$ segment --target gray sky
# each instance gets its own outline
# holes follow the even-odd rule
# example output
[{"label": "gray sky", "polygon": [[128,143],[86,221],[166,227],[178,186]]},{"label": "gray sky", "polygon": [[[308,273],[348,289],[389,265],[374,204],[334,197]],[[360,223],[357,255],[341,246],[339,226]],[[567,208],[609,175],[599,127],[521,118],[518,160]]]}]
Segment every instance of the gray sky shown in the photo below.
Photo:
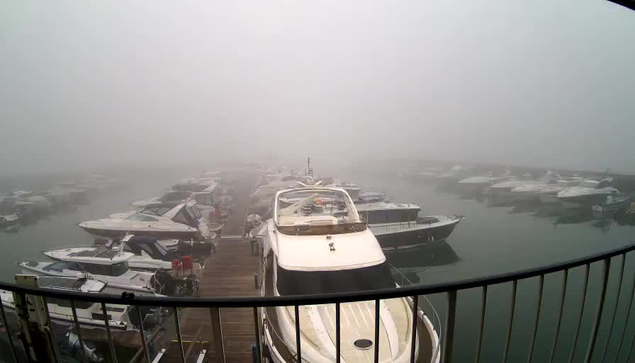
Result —
[{"label": "gray sky", "polygon": [[37,170],[97,168],[106,165],[151,165],[202,162],[217,158],[248,158],[255,154],[288,157],[412,157],[452,159],[590,169],[606,169],[635,172],[635,70],[635,12],[601,0],[319,1],[228,1],[220,3],[77,1],[48,3],[15,0],[0,3],[0,174]]}]

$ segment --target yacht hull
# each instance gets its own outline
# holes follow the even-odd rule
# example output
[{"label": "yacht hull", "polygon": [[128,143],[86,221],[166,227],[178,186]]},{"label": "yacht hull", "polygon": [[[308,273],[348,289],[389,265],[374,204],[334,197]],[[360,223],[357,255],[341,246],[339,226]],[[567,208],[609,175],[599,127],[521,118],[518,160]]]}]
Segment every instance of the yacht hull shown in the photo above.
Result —
[{"label": "yacht hull", "polygon": [[402,223],[398,223],[369,225],[370,229],[377,239],[383,250],[398,250],[402,249],[415,248],[428,243],[444,241],[449,237],[462,218],[455,217],[444,222],[427,224],[412,222],[412,224]]},{"label": "yacht hull", "polygon": [[188,240],[197,238],[197,232],[173,231],[160,231],[128,230],[126,231],[118,229],[114,229],[94,228],[80,225],[81,228],[90,234],[97,237],[115,238],[119,238],[127,234],[131,233],[137,236],[143,236],[154,237],[160,239],[173,239]]}]

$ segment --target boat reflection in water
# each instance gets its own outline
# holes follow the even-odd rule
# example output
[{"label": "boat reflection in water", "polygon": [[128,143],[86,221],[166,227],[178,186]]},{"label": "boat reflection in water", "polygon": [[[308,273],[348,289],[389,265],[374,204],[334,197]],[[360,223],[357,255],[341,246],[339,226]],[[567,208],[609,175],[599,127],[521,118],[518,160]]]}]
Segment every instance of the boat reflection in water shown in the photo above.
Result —
[{"label": "boat reflection in water", "polygon": [[429,243],[413,249],[392,251],[386,253],[387,261],[396,268],[411,282],[415,284],[422,282],[418,274],[424,271],[431,267],[450,265],[459,262],[461,259],[450,245],[445,241],[439,242]]}]

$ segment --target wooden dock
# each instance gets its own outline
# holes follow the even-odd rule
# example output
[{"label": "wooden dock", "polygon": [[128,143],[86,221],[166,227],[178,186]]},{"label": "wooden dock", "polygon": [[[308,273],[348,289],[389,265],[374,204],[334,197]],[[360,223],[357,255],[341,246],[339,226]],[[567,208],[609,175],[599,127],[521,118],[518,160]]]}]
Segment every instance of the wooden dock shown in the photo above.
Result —
[{"label": "wooden dock", "polygon": [[[256,296],[259,292],[255,289],[254,276],[258,270],[261,257],[252,254],[250,241],[241,238],[250,196],[256,181],[254,178],[246,178],[236,184],[236,202],[232,215],[228,218],[223,234],[235,236],[231,238],[222,238],[216,249],[216,253],[207,258],[200,279],[200,297]],[[256,342],[253,311],[251,308],[237,308],[235,309],[221,309],[220,312],[226,361],[230,363],[241,363],[252,362],[252,344]],[[196,362],[202,349],[207,349],[203,362],[215,362],[215,350],[210,309],[181,309],[179,313],[184,350],[186,362]],[[166,353],[160,362],[181,362],[181,350],[177,342],[174,323],[169,321],[166,327]]]}]

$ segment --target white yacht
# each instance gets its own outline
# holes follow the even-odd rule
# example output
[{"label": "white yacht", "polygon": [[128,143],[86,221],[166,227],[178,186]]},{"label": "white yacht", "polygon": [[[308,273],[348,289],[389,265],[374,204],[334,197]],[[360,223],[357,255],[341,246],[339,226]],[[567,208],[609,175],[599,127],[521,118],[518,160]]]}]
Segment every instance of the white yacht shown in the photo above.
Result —
[{"label": "white yacht", "polygon": [[50,255],[57,260],[46,262],[22,262],[18,263],[24,273],[49,276],[66,277],[91,277],[107,283],[111,289],[118,289],[119,293],[130,292],[135,294],[154,295],[162,291],[162,284],[154,273],[130,270],[128,262],[134,255],[133,253],[111,250],[96,255],[93,250],[70,253],[57,252]]},{"label": "white yacht", "polygon": [[612,182],[612,178],[607,178],[600,181],[592,180],[583,180],[578,186],[566,188],[558,193],[557,196],[558,201],[565,207],[570,208],[576,208],[586,206],[592,206],[604,202],[609,195],[618,196],[620,191],[610,186]]},{"label": "white yacht", "polygon": [[[95,279],[63,277],[38,276],[37,280],[39,288],[99,294],[112,294],[107,283]],[[100,303],[80,301],[75,301],[75,305],[77,318],[82,327],[87,329],[98,328],[103,329],[105,325],[102,307]],[[50,316],[53,322],[64,325],[69,325],[74,324],[73,314],[69,300],[51,298],[47,298],[47,303]],[[108,304],[107,309],[109,318],[108,323],[110,329],[117,330],[131,330],[135,329],[131,321],[129,313],[131,308],[126,305],[122,305]],[[10,311],[15,311],[15,306],[12,292],[3,290],[0,290],[0,297],[4,308]]]},{"label": "white yacht", "polygon": [[449,216],[441,215],[419,216],[420,208],[417,204],[394,203],[383,200],[378,193],[373,202],[359,203],[355,206],[358,212],[378,240],[383,250],[393,250],[418,247],[426,243],[445,241],[464,217],[455,215]]},{"label": "white yacht", "polygon": [[195,206],[195,201],[181,203],[171,209],[164,207],[149,207],[142,210],[120,213],[111,215],[107,218],[82,222],[79,226],[92,235],[109,238],[120,238],[129,233],[168,239],[178,238],[186,240],[193,239],[208,238],[209,234],[204,218]]},{"label": "white yacht", "polygon": [[512,196],[511,200],[520,201],[533,201],[538,199],[544,203],[553,203],[557,202],[557,193],[569,187],[576,186],[581,182],[581,178],[577,177],[570,178],[556,178],[546,182],[532,183],[519,186],[511,190]]},{"label": "white yacht", "polygon": [[336,179],[326,187],[340,188],[345,190],[353,200],[357,199],[361,190],[361,189],[357,184],[341,180]]},{"label": "white yacht", "polygon": [[[110,249],[102,247],[72,247],[42,252],[44,255],[54,260],[67,260],[79,255],[86,256],[91,255],[98,258],[98,257],[109,254],[113,251],[119,251],[120,247],[114,247],[114,249]],[[135,254],[128,259],[128,264],[131,269],[136,270],[153,272],[159,270],[164,270],[168,271],[172,270],[172,262],[154,259],[142,250],[141,250],[139,255]]]},{"label": "white yacht", "polygon": [[466,192],[476,192],[483,191],[487,187],[493,184],[501,182],[507,180],[513,179],[513,176],[511,176],[509,171],[505,171],[501,176],[495,177],[490,173],[485,176],[476,176],[463,179],[458,182],[458,186],[461,191]]},{"label": "white yacht", "polygon": [[500,201],[516,202],[525,200],[528,194],[523,192],[526,190],[533,190],[533,187],[538,185],[543,186],[552,185],[558,183],[558,181],[562,179],[558,174],[548,171],[544,176],[536,180],[527,179],[517,180],[509,180],[494,184],[488,188],[488,196],[493,199]]},{"label": "white yacht", "polygon": [[[358,291],[397,287],[378,241],[360,218],[350,197],[343,189],[306,187],[278,192],[275,197],[273,219],[267,222],[261,233],[263,237],[263,281],[260,292],[265,296],[277,296]],[[418,309],[417,326],[413,326],[412,301],[406,297],[380,301],[380,320],[379,362],[410,362],[412,331],[417,328],[415,352],[417,362],[439,362],[439,336],[428,318]],[[374,348],[375,301],[341,303],[340,348],[341,360],[348,363],[373,361]],[[335,362],[336,347],[335,304],[300,306],[299,311],[302,358],[303,362]],[[293,306],[262,308],[263,332],[267,358],[276,363],[295,362],[296,349],[295,312]],[[298,200],[290,204],[284,200]]]}]

